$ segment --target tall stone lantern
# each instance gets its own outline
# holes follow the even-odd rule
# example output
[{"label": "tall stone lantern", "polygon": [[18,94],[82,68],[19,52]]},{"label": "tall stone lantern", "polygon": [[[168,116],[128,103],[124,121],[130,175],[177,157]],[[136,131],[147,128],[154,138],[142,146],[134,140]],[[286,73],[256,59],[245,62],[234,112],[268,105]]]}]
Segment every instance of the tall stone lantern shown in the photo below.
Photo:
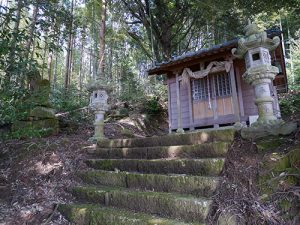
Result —
[{"label": "tall stone lantern", "polygon": [[111,90],[108,85],[102,84],[104,83],[100,80],[95,80],[97,81],[94,81],[88,85],[88,89],[91,93],[90,100],[90,105],[89,105],[92,111],[94,112],[95,116],[95,123],[94,121],[95,131],[94,136],[90,139],[93,140],[98,140],[105,139],[104,132],[104,117],[106,110],[107,112],[109,108],[108,101],[108,94]]},{"label": "tall stone lantern", "polygon": [[274,116],[273,107],[273,99],[271,95],[270,86],[272,82],[276,75],[279,71],[277,67],[271,65],[271,58],[269,52],[275,50],[278,45],[279,45],[280,41],[279,37],[276,36],[272,39],[268,38],[265,31],[259,32],[257,25],[252,23],[248,25],[245,29],[246,37],[239,40],[237,49],[232,49],[232,54],[239,58],[244,58],[246,66],[246,71],[243,75],[244,80],[249,84],[254,86],[255,92],[255,104],[257,105],[259,117],[257,123],[269,123],[278,119]]},{"label": "tall stone lantern", "polygon": [[[273,100],[270,89],[270,85],[279,71],[277,67],[271,65],[271,60],[270,51],[274,51],[280,43],[280,38],[276,36],[272,39],[267,37],[267,33],[264,31],[259,31],[257,25],[253,23],[249,23],[245,28],[245,37],[238,40],[238,48],[232,49],[232,54],[238,58],[244,58],[246,66],[246,71],[243,75],[243,79],[250,85],[254,86],[255,92],[255,103],[258,108],[258,114],[259,116],[257,121],[250,126],[254,129],[248,129],[246,133],[251,133],[254,135],[259,135],[264,136],[268,133],[275,134],[283,134],[287,133],[286,131],[291,132],[291,127],[286,125],[283,120],[279,120],[274,116],[273,107]],[[285,131],[281,129],[285,129]]]}]

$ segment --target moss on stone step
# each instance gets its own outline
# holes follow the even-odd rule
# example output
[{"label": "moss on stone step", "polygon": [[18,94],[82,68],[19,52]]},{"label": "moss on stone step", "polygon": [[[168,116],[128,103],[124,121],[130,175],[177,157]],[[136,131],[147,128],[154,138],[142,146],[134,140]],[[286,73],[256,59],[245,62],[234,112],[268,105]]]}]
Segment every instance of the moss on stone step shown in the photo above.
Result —
[{"label": "moss on stone step", "polygon": [[259,175],[259,183],[263,194],[268,194],[279,189],[281,185],[286,188],[289,186],[300,185],[300,180],[298,174],[299,174],[300,156],[300,145],[298,144],[291,149],[287,154],[283,155],[276,153],[271,155],[263,161],[262,166],[262,171],[266,171]]},{"label": "moss on stone step", "polygon": [[46,119],[50,118],[53,119],[57,118],[55,116],[55,110],[51,108],[40,106],[38,106],[34,108],[30,111],[29,116],[30,117],[41,119]]},{"label": "moss on stone step", "polygon": [[149,215],[141,213],[135,213],[128,211],[112,208],[105,208],[94,205],[60,205],[58,209],[61,213],[67,217],[69,221],[77,225],[205,225],[198,223],[186,223],[167,219]]},{"label": "moss on stone step", "polygon": [[87,160],[86,163],[91,167],[96,169],[107,170],[111,171],[116,170],[132,172],[150,173],[161,174],[180,174],[201,175],[217,176],[221,171],[223,167],[225,159],[223,158],[209,158],[207,159],[186,159],[166,160],[162,159],[154,160],[123,159],[107,159],[91,160]]},{"label": "moss on stone step", "polygon": [[110,188],[78,187],[74,189],[74,195],[78,197],[80,200],[84,200],[88,202],[97,203],[104,205],[117,207],[119,208],[132,210],[138,212],[143,212],[181,220],[189,222],[203,222],[207,215],[212,200],[196,198],[190,196],[178,195],[171,193],[150,192],[130,191],[124,189]]},{"label": "moss on stone step", "polygon": [[12,130],[15,136],[22,137],[38,137],[43,136],[54,135],[58,133],[59,131],[59,127],[58,120],[55,118],[51,118],[47,119],[38,120],[26,121],[16,121],[12,126]]},{"label": "moss on stone step", "polygon": [[215,143],[210,143],[191,145],[167,146],[142,147],[130,148],[97,148],[99,149],[89,151],[89,153],[101,158],[112,159],[124,158],[127,159],[148,159],[171,158],[201,158],[224,157],[228,151],[229,143],[227,142],[213,142]]},{"label": "moss on stone step", "polygon": [[267,137],[256,140],[256,145],[259,151],[265,151],[275,149],[279,147],[279,146],[283,144],[285,139],[280,137],[276,137],[270,136],[271,137]]},{"label": "moss on stone step", "polygon": [[223,141],[227,142],[233,141],[235,132],[233,129],[225,129],[227,130],[206,131],[181,134],[174,134],[163,136],[152,137],[148,138],[134,139],[127,139],[107,140],[107,139],[99,141],[97,144],[98,147],[103,148],[111,147],[112,148],[140,147],[163,146],[186,145],[200,144],[210,142]]},{"label": "moss on stone step", "polygon": [[100,171],[86,171],[78,174],[84,181],[90,184],[95,184],[109,186],[113,186],[136,189],[147,190],[151,190],[161,192],[173,192],[185,194],[191,194],[199,197],[201,196],[208,197],[212,195],[216,188],[220,178],[214,177],[188,176],[189,175],[171,175],[149,174],[132,173],[122,172]]}]

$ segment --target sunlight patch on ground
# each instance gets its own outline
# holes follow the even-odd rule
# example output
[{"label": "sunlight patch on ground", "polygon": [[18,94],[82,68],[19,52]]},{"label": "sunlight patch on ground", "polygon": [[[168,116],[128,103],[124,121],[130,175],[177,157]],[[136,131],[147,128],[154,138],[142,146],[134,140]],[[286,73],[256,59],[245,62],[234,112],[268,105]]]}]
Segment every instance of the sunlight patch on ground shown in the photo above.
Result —
[{"label": "sunlight patch on ground", "polygon": [[35,171],[39,174],[44,175],[48,174],[52,171],[59,168],[63,167],[63,163],[59,160],[58,156],[54,153],[50,156],[55,159],[55,162],[47,162],[46,164],[41,161],[35,163]]},{"label": "sunlight patch on ground", "polygon": [[201,135],[201,141],[203,141],[203,142],[208,140],[209,136],[208,133],[203,132]]},{"label": "sunlight patch on ground", "polygon": [[91,150],[95,150],[97,146],[97,144],[93,144],[86,146],[82,147],[83,150],[87,150],[87,151]]}]

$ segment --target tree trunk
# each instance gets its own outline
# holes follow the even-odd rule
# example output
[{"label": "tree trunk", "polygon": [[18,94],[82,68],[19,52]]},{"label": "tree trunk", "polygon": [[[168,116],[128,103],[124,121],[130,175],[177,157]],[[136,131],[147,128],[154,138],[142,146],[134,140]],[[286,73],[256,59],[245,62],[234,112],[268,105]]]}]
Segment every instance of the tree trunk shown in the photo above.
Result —
[{"label": "tree trunk", "polygon": [[92,40],[90,37],[90,44],[89,59],[89,76],[93,75],[92,74],[92,70],[93,58],[92,54],[93,56],[93,53]]},{"label": "tree trunk", "polygon": [[75,41],[73,41],[77,38],[73,36],[75,35],[72,35],[72,43],[71,47],[72,46],[71,50],[70,63],[70,68],[69,81],[69,85],[71,85],[71,81],[73,77],[74,61],[74,57]]},{"label": "tree trunk", "polygon": [[48,69],[48,79],[51,84],[53,82],[51,82],[52,80],[52,75],[53,69],[52,71],[53,67],[52,69],[53,56],[53,52],[49,52],[48,59],[48,67],[47,65]]},{"label": "tree trunk", "polygon": [[112,72],[113,66],[113,43],[112,43],[109,50],[109,77],[110,81],[113,81],[113,70]]},{"label": "tree trunk", "polygon": [[82,85],[83,79],[82,81],[83,70],[83,66],[84,52],[84,48],[86,40],[86,36],[85,38],[86,32],[86,28],[84,27],[82,31],[81,45],[80,54],[80,60],[79,77],[79,85],[80,95],[82,91]]},{"label": "tree trunk", "polygon": [[35,26],[37,21],[38,15],[39,5],[39,1],[36,1],[36,3],[33,11],[32,20],[31,25],[30,23],[29,37],[26,43],[26,53],[25,57],[28,61],[29,59],[30,49],[34,39],[34,38],[33,34],[34,36]]},{"label": "tree trunk", "polygon": [[98,67],[97,62],[97,45],[98,45],[97,41],[97,37],[95,23],[96,19],[95,18],[95,8],[93,5],[93,12],[92,10],[93,15],[92,28],[93,42],[93,56],[92,54],[93,60],[93,79],[96,79],[97,77],[97,68],[98,70],[97,65]]},{"label": "tree trunk", "polygon": [[72,0],[71,7],[71,19],[69,29],[68,40],[68,44],[66,60],[65,73],[65,77],[64,88],[67,89],[68,89],[69,85],[70,73],[71,56],[72,40],[73,21],[73,14],[74,4],[74,0]]},{"label": "tree trunk", "polygon": [[17,38],[19,31],[20,22],[21,18],[21,13],[22,9],[24,6],[23,4],[23,0],[18,0],[15,23],[12,34],[12,38],[10,44],[10,52],[8,57],[10,65],[8,67],[6,74],[6,81],[9,81],[11,77],[12,73],[14,69],[15,59],[15,54]]},{"label": "tree trunk", "polygon": [[52,85],[54,90],[56,87],[57,80],[58,66],[58,53],[59,55],[58,51],[56,51],[55,56],[55,64],[54,71],[53,80],[53,84]]},{"label": "tree trunk", "polygon": [[46,58],[48,47],[48,32],[46,32],[45,37],[45,41],[44,52],[42,66],[42,79],[44,79],[44,72],[45,68]]},{"label": "tree trunk", "polygon": [[98,76],[98,80],[100,77],[104,78],[105,60],[105,42],[106,24],[106,10],[107,4],[106,0],[102,0],[101,11],[101,23],[100,36],[99,48],[100,46],[99,53],[99,59]]}]

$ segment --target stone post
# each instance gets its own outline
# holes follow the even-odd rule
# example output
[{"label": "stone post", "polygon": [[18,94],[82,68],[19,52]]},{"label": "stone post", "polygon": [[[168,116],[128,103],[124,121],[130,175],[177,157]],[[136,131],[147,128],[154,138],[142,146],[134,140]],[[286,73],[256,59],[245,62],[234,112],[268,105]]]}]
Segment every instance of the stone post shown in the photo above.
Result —
[{"label": "stone post", "polygon": [[249,23],[245,29],[245,37],[238,40],[238,48],[232,49],[232,54],[236,57],[245,59],[246,71],[242,77],[250,85],[254,86],[255,92],[255,103],[258,108],[258,112],[259,116],[257,122],[253,123],[249,129],[242,131],[242,135],[252,138],[260,136],[265,136],[269,134],[275,135],[291,133],[295,129],[295,125],[287,124],[282,120],[277,119],[274,115],[273,108],[273,99],[271,95],[270,86],[276,75],[279,71],[277,67],[271,65],[271,59],[270,52],[276,49],[280,42],[280,38],[276,36],[272,39],[268,38],[266,31],[259,31],[257,25]]},{"label": "stone post", "polygon": [[107,92],[111,89],[106,85],[102,84],[102,82],[98,80],[96,80],[88,86],[88,88],[91,92],[90,101],[90,107],[94,112],[95,116],[95,120],[94,124],[95,128],[95,133],[93,137],[90,139],[95,140],[100,140],[105,138],[104,133],[104,116],[106,111],[108,111],[109,107],[107,100],[108,100],[108,94]]}]

